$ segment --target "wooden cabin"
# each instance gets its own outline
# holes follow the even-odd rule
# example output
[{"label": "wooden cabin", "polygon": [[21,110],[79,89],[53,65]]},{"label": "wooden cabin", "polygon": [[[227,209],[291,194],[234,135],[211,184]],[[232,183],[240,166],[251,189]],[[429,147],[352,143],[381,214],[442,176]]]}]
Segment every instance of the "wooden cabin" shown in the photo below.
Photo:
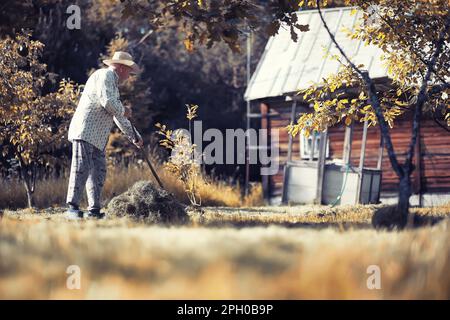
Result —
[{"label": "wooden cabin", "polygon": [[[318,203],[329,204],[394,202],[398,185],[398,180],[383,149],[378,127],[368,127],[363,123],[354,123],[350,128],[340,124],[330,128],[324,133],[307,138],[301,134],[293,138],[289,136],[285,128],[290,122],[297,119],[300,113],[311,112],[310,106],[296,93],[338,70],[339,63],[329,57],[337,52],[321,22],[316,10],[297,12],[299,22],[310,26],[310,31],[299,34],[297,42],[291,40],[289,30],[281,28],[277,35],[270,38],[245,93],[247,104],[248,128],[268,128],[269,136],[265,144],[247,145],[247,150],[266,148],[278,148],[279,171],[271,176],[258,176],[258,165],[247,165],[247,178],[262,181],[266,200],[271,204],[286,203]],[[425,119],[422,124],[415,155],[416,169],[413,174],[414,195],[411,200],[411,205],[434,205],[450,201],[450,134],[431,119]],[[369,73],[379,84],[388,88],[389,78],[381,60],[382,50],[373,46],[367,46],[359,40],[351,40],[342,32],[337,32],[336,39],[356,64],[364,64]],[[324,16],[332,32],[340,31],[344,27],[351,29],[355,27],[362,13],[351,14],[351,7],[324,9]],[[395,149],[401,161],[410,141],[411,115],[406,113],[396,121],[391,133]],[[270,137],[276,130],[279,136],[278,143],[274,144]]]}]

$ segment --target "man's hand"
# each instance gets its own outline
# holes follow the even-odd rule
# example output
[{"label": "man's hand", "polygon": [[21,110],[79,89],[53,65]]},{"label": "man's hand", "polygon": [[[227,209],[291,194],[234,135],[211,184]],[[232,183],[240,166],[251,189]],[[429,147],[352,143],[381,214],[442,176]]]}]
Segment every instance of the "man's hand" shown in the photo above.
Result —
[{"label": "man's hand", "polygon": [[143,140],[141,139],[137,140],[135,140],[134,139],[133,144],[140,149],[144,148],[143,147]]},{"label": "man's hand", "polygon": [[129,118],[132,116],[132,110],[130,106],[124,106],[125,111],[124,113],[124,117]]}]

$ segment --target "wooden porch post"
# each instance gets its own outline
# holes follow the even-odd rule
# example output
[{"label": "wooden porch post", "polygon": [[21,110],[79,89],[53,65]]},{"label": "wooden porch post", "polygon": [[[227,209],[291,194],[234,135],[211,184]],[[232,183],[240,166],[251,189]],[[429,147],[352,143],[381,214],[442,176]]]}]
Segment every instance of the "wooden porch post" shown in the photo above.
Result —
[{"label": "wooden porch post", "polygon": [[377,170],[381,171],[380,172],[380,183],[377,201],[375,202],[380,203],[380,197],[382,185],[382,164],[384,148],[383,138],[380,132],[380,141],[378,155],[377,166]]},{"label": "wooden porch post", "polygon": [[[265,141],[264,141],[260,144],[258,149],[263,148],[270,148],[270,134],[269,111],[270,109],[268,104],[266,103],[261,103],[260,105],[261,121],[261,129],[267,129],[267,139],[264,138]],[[270,197],[271,193],[270,186],[271,182],[270,180],[270,176],[266,175],[262,175],[262,182],[264,198],[267,202],[270,202]]]},{"label": "wooden porch post", "polygon": [[[292,135],[289,134],[288,149],[288,153],[287,162],[290,162],[292,159],[292,146],[293,140]],[[294,99],[291,110],[290,121],[290,123],[294,123],[295,119],[296,109],[297,101]]]},{"label": "wooden porch post", "polygon": [[[251,108],[251,101],[247,99],[246,106],[247,111],[246,124],[246,138],[245,173],[245,187],[244,193],[246,197],[249,193],[250,175],[249,151],[250,152],[249,145],[250,147],[250,135],[249,130],[251,126],[250,118]],[[252,43],[252,32],[250,31],[246,39],[246,79],[247,89],[250,85],[251,73],[251,65]]]},{"label": "wooden porch post", "polygon": [[316,135],[313,131],[311,138],[311,143],[310,156],[309,161],[313,161],[314,157],[315,148],[316,142]]},{"label": "wooden porch post", "polygon": [[381,170],[382,166],[382,163],[384,148],[383,138],[380,132],[380,141],[378,155],[377,166],[377,170]]},{"label": "wooden porch post", "polygon": [[[289,135],[288,148],[288,154],[286,163],[284,166],[283,171],[283,175],[282,196],[282,204],[287,204],[287,197],[288,167],[290,161],[291,163],[292,159],[292,149],[293,139],[291,135]],[[294,99],[291,110],[290,121],[290,123],[294,123],[296,112],[297,101]]]},{"label": "wooden porch post", "polygon": [[367,140],[368,120],[364,121],[363,132],[361,144],[360,158],[359,162],[358,175],[358,179],[356,197],[355,201],[356,203],[357,204],[361,202],[361,193],[363,177],[363,173],[365,158],[366,142]]},{"label": "wooden porch post", "polygon": [[249,193],[250,177],[250,165],[249,161],[250,155],[250,143],[251,145],[250,136],[250,132],[249,132],[251,125],[250,119],[251,107],[251,102],[247,100],[246,108],[247,106],[246,123],[246,144],[245,153],[246,151],[245,158],[245,179],[244,186],[245,184],[245,189],[244,193],[247,197]]},{"label": "wooden porch post", "polygon": [[415,161],[414,182],[414,193],[418,194],[419,200],[419,205],[421,208],[423,204],[422,201],[422,192],[421,188],[422,184],[422,179],[421,156],[421,135],[420,128],[419,126],[418,133],[418,134],[415,147]]},{"label": "wooden porch post", "polygon": [[350,126],[346,126],[345,129],[344,145],[343,150],[343,161],[344,165],[350,165],[351,163],[352,142],[353,134],[353,122]]},{"label": "wooden porch post", "polygon": [[322,194],[324,177],[325,165],[326,156],[326,152],[328,133],[329,132],[325,131],[320,133],[319,151],[317,173],[318,175],[315,204],[322,204]]}]

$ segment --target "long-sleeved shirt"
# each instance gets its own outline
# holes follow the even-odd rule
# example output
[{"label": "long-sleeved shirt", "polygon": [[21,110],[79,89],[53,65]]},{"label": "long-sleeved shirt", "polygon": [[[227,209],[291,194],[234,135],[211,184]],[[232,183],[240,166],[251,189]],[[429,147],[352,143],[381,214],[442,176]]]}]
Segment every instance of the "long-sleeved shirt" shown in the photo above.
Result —
[{"label": "long-sleeved shirt", "polygon": [[[69,142],[77,139],[87,141],[104,152],[111,129],[115,122],[121,131],[132,141],[136,140],[131,123],[124,115],[125,109],[121,102],[118,87],[118,76],[112,68],[104,68],[96,71],[91,75],[87,81],[76,110],[70,124],[68,135]],[[136,131],[138,138],[141,138],[140,134]]]}]

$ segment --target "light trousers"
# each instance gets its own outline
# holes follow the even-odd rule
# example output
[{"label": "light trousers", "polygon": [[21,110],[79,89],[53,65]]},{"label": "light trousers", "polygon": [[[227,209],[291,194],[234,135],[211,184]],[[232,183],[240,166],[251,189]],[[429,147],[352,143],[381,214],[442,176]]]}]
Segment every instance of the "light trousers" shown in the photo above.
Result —
[{"label": "light trousers", "polygon": [[81,140],[72,140],[72,158],[70,174],[67,197],[67,203],[75,206],[79,206],[83,190],[86,189],[87,198],[89,207],[88,210],[96,210],[101,208],[101,195],[106,175],[106,164],[105,153],[88,142]]}]

